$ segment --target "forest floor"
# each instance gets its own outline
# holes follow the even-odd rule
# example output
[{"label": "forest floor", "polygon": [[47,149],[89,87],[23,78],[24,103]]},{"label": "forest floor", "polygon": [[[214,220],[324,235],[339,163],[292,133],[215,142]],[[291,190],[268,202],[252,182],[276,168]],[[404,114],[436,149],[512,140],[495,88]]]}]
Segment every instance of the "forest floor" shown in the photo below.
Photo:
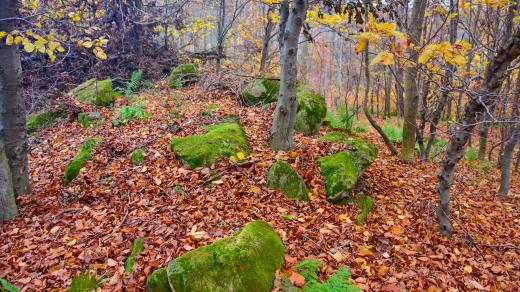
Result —
[{"label": "forest floor", "polygon": [[[114,127],[110,122],[114,110],[103,109],[104,124],[97,128],[84,128],[75,120],[39,132],[30,139],[30,171],[34,195],[20,197],[18,201],[22,215],[0,228],[0,275],[24,290],[48,291],[64,289],[78,272],[88,270],[111,277],[102,288],[107,291],[143,291],[147,275],[182,253],[222,238],[252,220],[261,219],[270,223],[281,236],[287,248],[284,271],[306,258],[317,257],[324,263],[321,276],[325,277],[343,265],[350,266],[353,282],[366,291],[454,291],[459,290],[518,291],[520,284],[520,176],[514,175],[510,198],[498,199],[499,172],[495,169],[483,171],[464,162],[458,167],[453,189],[454,199],[455,232],[452,238],[440,237],[435,216],[437,172],[439,165],[434,163],[406,164],[390,154],[374,131],[362,134],[379,146],[379,156],[363,175],[358,189],[374,198],[375,206],[362,226],[355,223],[360,210],[355,204],[337,206],[326,202],[322,180],[315,159],[345,147],[340,144],[318,141],[317,137],[330,130],[324,126],[316,137],[295,136],[295,148],[291,151],[278,153],[269,150],[267,142],[273,107],[240,107],[231,93],[217,91],[209,93],[198,87],[177,90],[167,89],[163,81],[156,89],[140,94],[147,104],[148,119],[133,120],[126,126]],[[172,121],[176,121],[180,136],[203,132],[202,126],[216,121],[228,113],[239,113],[253,152],[244,161],[258,161],[246,166],[232,166],[226,161],[218,161],[211,170],[221,173],[220,178],[207,183],[210,173],[209,169],[187,170],[171,151]],[[271,164],[278,158],[286,159],[298,170],[314,194],[307,203],[291,200],[265,187],[265,175]],[[86,137],[104,136],[104,142],[96,148],[93,161],[89,161],[76,180],[67,187],[63,187],[63,171]],[[132,273],[124,273],[124,263],[136,237],[145,237],[145,249],[138,257]],[[130,162],[131,150],[144,146],[148,151],[142,164],[136,166]],[[217,107],[212,116],[201,115],[209,108],[208,103]],[[175,119],[168,113],[174,107],[181,116]],[[93,111],[93,107],[81,105],[83,112]]]}]

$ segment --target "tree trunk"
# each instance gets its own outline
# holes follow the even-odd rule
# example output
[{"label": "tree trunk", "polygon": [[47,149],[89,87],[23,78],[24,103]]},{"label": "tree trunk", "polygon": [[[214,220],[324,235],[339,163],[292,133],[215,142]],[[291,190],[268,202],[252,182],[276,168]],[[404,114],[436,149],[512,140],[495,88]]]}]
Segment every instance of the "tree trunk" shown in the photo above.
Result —
[{"label": "tree trunk", "polygon": [[297,105],[296,97],[297,69],[297,60],[298,42],[302,27],[306,17],[307,5],[307,0],[294,0],[287,21],[283,36],[280,60],[281,67],[280,90],[271,130],[270,147],[274,150],[286,150],[292,148],[293,140],[294,126],[296,117]]},{"label": "tree trunk", "polygon": [[[401,154],[402,159],[409,162],[414,160],[414,148],[416,141],[416,123],[418,100],[417,78],[418,66],[418,52],[411,47],[407,49],[409,58],[412,63],[404,68],[405,78],[405,100],[404,113],[403,136],[403,140]],[[411,22],[408,29],[413,45],[418,46],[420,43],[422,27],[427,1],[425,0],[414,0],[414,4],[411,16]]]},{"label": "tree trunk", "polygon": [[[451,110],[450,92],[452,80],[452,76],[456,68],[454,65],[447,63],[446,68],[445,75],[443,79],[443,83],[441,91],[441,95],[437,106],[435,110],[432,114],[432,117],[430,123],[430,128],[428,140],[427,145],[424,151],[423,157],[421,157],[421,160],[426,161],[428,158],[432,147],[435,142],[436,138],[436,133],[438,124],[440,120],[444,108],[448,103],[448,111],[451,116]],[[454,16],[450,21],[449,32],[449,40],[452,45],[455,43],[457,36],[457,32],[458,16]],[[458,14],[458,3],[455,3],[455,0],[450,0],[450,13]]]},{"label": "tree trunk", "polygon": [[260,66],[260,70],[259,68],[260,73],[264,73],[265,72],[269,57],[269,47],[270,41],[272,37],[272,31],[275,25],[271,17],[271,14],[274,13],[275,7],[274,5],[270,6],[267,12],[267,21],[266,26],[264,30],[264,35],[261,55]]},{"label": "tree trunk", "polygon": [[[4,144],[2,139],[0,139],[0,223],[8,222],[15,216],[18,214],[18,210],[16,204],[10,170],[5,152]],[[0,126],[0,134],[3,130],[1,124]]]},{"label": "tree trunk", "polygon": [[386,67],[385,70],[385,91],[384,112],[384,117],[386,118],[390,118],[391,110],[391,102],[392,82],[392,75],[390,71],[389,72],[390,68]]},{"label": "tree trunk", "polygon": [[[26,138],[26,109],[21,87],[22,77],[22,71],[19,54],[16,45],[7,46],[3,40],[0,44],[0,101],[2,110],[0,118],[4,127],[3,137],[6,155],[9,163],[10,170],[12,177],[13,188],[16,195],[27,194],[31,192],[28,173],[28,146]],[[17,1],[13,0],[7,0],[0,11],[0,19],[17,17]],[[14,21],[0,21],[0,31],[12,31],[15,26]]]},{"label": "tree trunk", "polygon": [[[369,59],[369,44],[368,40],[363,51],[363,64],[359,64],[364,67],[365,82],[366,86],[365,87],[364,95],[363,110],[365,115],[372,126],[380,135],[383,139],[387,147],[390,151],[392,155],[397,155],[398,151],[397,150],[392,142],[383,130],[377,123],[372,116],[369,110],[368,105],[369,94],[370,86],[370,80]],[[366,7],[365,12],[365,16],[368,20],[368,7]]]},{"label": "tree trunk", "polygon": [[220,69],[221,61],[224,55],[224,46],[225,36],[226,8],[226,1],[224,0],[220,0],[218,19],[217,28],[217,40],[216,57],[217,71],[221,70]]},{"label": "tree trunk", "polygon": [[511,169],[514,151],[515,146],[518,142],[520,135],[520,123],[517,123],[513,129],[511,135],[506,144],[501,158],[501,180],[500,187],[498,192],[500,196],[504,197],[508,194],[510,187],[510,183]]},{"label": "tree trunk", "polygon": [[517,31],[510,41],[498,50],[495,57],[491,59],[489,64],[486,69],[483,81],[477,90],[469,93],[469,99],[465,106],[464,117],[461,124],[456,124],[454,132],[450,138],[445,158],[438,176],[439,181],[438,186],[438,191],[440,202],[437,212],[440,232],[444,235],[451,235],[453,228],[450,221],[450,204],[451,196],[449,190],[453,183],[455,168],[456,164],[464,156],[464,148],[476,124],[478,116],[485,111],[485,108],[492,104],[496,97],[493,95],[500,87],[507,74],[507,69],[513,60],[515,60],[520,54],[520,31]]}]

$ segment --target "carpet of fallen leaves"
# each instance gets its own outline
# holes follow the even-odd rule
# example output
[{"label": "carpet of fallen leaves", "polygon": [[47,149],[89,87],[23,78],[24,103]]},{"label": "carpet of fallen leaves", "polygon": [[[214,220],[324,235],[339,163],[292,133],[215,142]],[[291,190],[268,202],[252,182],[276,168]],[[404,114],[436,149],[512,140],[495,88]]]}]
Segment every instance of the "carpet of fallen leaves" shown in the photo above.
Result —
[{"label": "carpet of fallen leaves", "polygon": [[[31,138],[30,169],[34,194],[18,198],[22,215],[0,228],[0,275],[24,290],[43,291],[63,290],[78,272],[88,270],[111,277],[102,288],[107,291],[141,291],[145,289],[146,276],[180,254],[228,235],[251,220],[262,219],[270,223],[282,237],[287,248],[284,271],[305,258],[317,257],[324,263],[322,274],[323,278],[344,264],[350,266],[354,282],[366,291],[455,291],[459,290],[518,291],[520,285],[519,176],[515,174],[510,198],[497,198],[498,170],[480,171],[463,162],[458,169],[453,190],[454,197],[455,233],[451,239],[441,237],[436,230],[435,208],[437,163],[407,164],[389,155],[378,136],[371,132],[363,134],[379,146],[379,157],[363,176],[358,189],[374,198],[376,206],[362,226],[354,224],[360,209],[356,205],[337,206],[326,203],[322,180],[315,159],[345,147],[296,134],[293,151],[275,153],[269,150],[266,140],[274,107],[240,107],[232,94],[217,91],[208,93],[197,87],[180,90],[165,89],[164,83],[159,83],[156,89],[142,94],[151,117],[144,120],[134,120],[127,126],[113,127],[109,120],[114,112],[106,108],[100,111],[106,122],[96,129],[84,129],[74,120],[45,130]],[[243,161],[260,160],[250,165],[236,166],[227,161],[219,161],[209,169],[187,170],[170,150],[171,137],[203,132],[202,126],[216,121],[229,113],[239,114],[248,136],[253,153]],[[289,161],[305,179],[313,194],[308,204],[287,199],[280,193],[265,188],[265,175],[270,165],[279,158]],[[84,139],[98,135],[104,136],[104,142],[96,148],[95,156],[68,187],[63,187],[63,170]],[[124,273],[124,263],[136,237],[145,237],[145,250],[138,257],[132,273]],[[132,165],[130,159],[132,150],[144,146],[148,151],[141,165]],[[219,106],[212,116],[202,115],[209,103]],[[181,116],[173,119],[167,112],[175,107]],[[214,170],[222,176],[205,184]],[[83,112],[95,109],[81,104]],[[329,129],[322,127],[321,135]]]}]

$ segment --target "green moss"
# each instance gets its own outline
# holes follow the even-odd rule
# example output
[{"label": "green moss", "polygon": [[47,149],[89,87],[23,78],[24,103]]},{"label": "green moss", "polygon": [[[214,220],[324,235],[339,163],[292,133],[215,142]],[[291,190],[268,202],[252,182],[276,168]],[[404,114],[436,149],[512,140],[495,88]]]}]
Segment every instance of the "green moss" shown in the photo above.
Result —
[{"label": "green moss", "polygon": [[136,261],[136,258],[139,253],[144,250],[144,238],[140,237],[139,237],[133,243],[130,255],[129,256],[126,261],[125,266],[125,272],[128,273],[132,272],[133,267]]},{"label": "green moss", "polygon": [[172,70],[168,78],[168,85],[172,88],[178,88],[192,84],[198,81],[198,68],[196,64],[192,64],[181,64],[174,68]]},{"label": "green moss", "polygon": [[327,112],[327,110],[324,97],[318,93],[300,84],[297,89],[297,94],[298,108],[295,126],[295,130],[309,136],[316,134],[319,130]]},{"label": "green moss", "polygon": [[268,187],[282,191],[287,197],[296,199],[302,201],[307,201],[309,191],[300,175],[288,164],[285,162],[280,160],[272,165],[267,175],[266,183]]},{"label": "green moss", "polygon": [[253,221],[237,231],[232,236],[217,241],[212,244],[191,251],[175,259],[168,264],[167,272],[170,285],[173,291],[181,292],[188,291],[206,291],[219,292],[236,291],[267,292],[271,291],[276,271],[282,267],[284,261],[283,256],[285,248],[280,238],[269,224],[263,221]]},{"label": "green moss", "polygon": [[270,103],[276,101],[278,97],[280,85],[280,80],[269,79],[259,78],[253,80],[245,89],[242,93],[241,96],[244,101],[251,105],[256,105],[260,103]]},{"label": "green moss", "polygon": [[66,119],[69,115],[68,110],[67,112],[66,106],[62,105],[58,105],[50,109],[31,114],[27,116],[27,132],[32,133],[36,132],[51,126],[61,120]]},{"label": "green moss", "polygon": [[100,107],[105,106],[109,106],[114,102],[115,98],[114,93],[112,89],[112,80],[109,78],[99,81],[95,78],[91,78],[93,79],[88,80],[72,90],[71,92],[82,102],[92,103]]},{"label": "green moss", "polygon": [[338,153],[320,158],[317,161],[320,168],[320,172],[324,179],[327,199],[330,203],[346,203],[350,195],[351,190],[353,189],[365,168],[370,164],[364,157],[357,152],[343,151]]},{"label": "green moss", "polygon": [[356,221],[358,225],[361,225],[366,219],[370,211],[370,210],[374,208],[374,204],[373,199],[369,196],[362,194],[360,199],[356,202],[362,209],[361,213],[357,216],[357,220]]},{"label": "green moss", "polygon": [[357,152],[369,163],[373,162],[377,156],[378,151],[377,147],[373,144],[362,138],[356,137],[348,134],[344,132],[331,131],[319,138],[320,141],[339,142],[344,143],[350,146],[351,151]]},{"label": "green moss", "polygon": [[236,123],[240,123],[240,116],[237,114],[226,114],[220,121],[220,123],[230,123],[232,122]]},{"label": "green moss", "polygon": [[131,160],[132,164],[137,165],[141,163],[144,159],[144,150],[139,148],[140,149],[135,149],[132,153],[132,155]]},{"label": "green moss", "polygon": [[194,168],[204,166],[209,166],[218,158],[236,156],[236,153],[240,151],[246,156],[250,154],[247,138],[243,129],[239,123],[222,123],[206,127],[207,133],[198,135],[194,135],[183,137],[174,137],[171,144],[172,150],[181,161],[190,168]]},{"label": "green moss", "polygon": [[147,280],[146,289],[147,287],[147,292],[168,292],[172,291],[169,285],[168,280],[167,271],[167,267],[159,269],[156,270],[148,276]]},{"label": "green moss", "polygon": [[91,153],[94,149],[97,143],[102,141],[102,137],[97,136],[99,137],[87,138],[84,142],[78,154],[70,161],[65,170],[64,175],[64,185],[66,186],[73,180],[77,177],[79,173],[85,162],[92,158]]}]

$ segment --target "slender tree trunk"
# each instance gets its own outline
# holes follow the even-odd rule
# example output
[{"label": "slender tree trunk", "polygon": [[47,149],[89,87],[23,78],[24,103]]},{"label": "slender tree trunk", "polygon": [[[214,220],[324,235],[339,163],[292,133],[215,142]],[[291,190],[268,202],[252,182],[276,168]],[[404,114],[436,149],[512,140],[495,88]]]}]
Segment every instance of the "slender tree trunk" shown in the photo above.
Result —
[{"label": "slender tree trunk", "polygon": [[[428,158],[432,147],[435,142],[436,138],[436,133],[438,124],[445,106],[448,104],[448,112],[451,117],[451,104],[450,93],[452,78],[453,74],[456,69],[454,65],[448,63],[446,67],[445,75],[443,79],[443,83],[440,97],[439,102],[435,110],[432,114],[432,118],[430,122],[430,128],[428,140],[427,145],[425,149],[423,157],[421,157],[421,160],[426,161]],[[456,16],[450,20],[449,33],[449,40],[452,45],[455,43],[457,36],[457,31],[458,17]],[[458,0],[456,4],[454,0],[450,0],[450,13],[458,13]]]},{"label": "slender tree trunk", "polygon": [[267,22],[264,31],[264,35],[261,55],[260,66],[260,70],[259,68],[260,73],[264,73],[266,71],[266,67],[269,59],[269,47],[270,41],[272,37],[272,32],[275,25],[271,17],[271,14],[274,13],[275,7],[274,5],[270,6],[267,12]]},{"label": "slender tree trunk", "polygon": [[501,180],[500,187],[498,192],[500,196],[505,197],[508,193],[510,188],[511,170],[512,163],[514,151],[515,147],[518,142],[520,135],[520,123],[517,123],[512,130],[511,135],[506,144],[501,158]]},{"label": "slender tree trunk", "polygon": [[391,108],[391,102],[392,82],[392,74],[388,71],[391,70],[387,67],[386,66],[385,75],[385,91],[384,112],[384,117],[386,118],[390,118]]},{"label": "slender tree trunk", "polygon": [[[393,143],[386,134],[383,130],[377,123],[370,113],[368,106],[370,83],[369,57],[369,43],[368,40],[363,51],[363,61],[364,65],[360,64],[364,68],[365,82],[366,86],[365,87],[364,95],[363,110],[365,115],[372,126],[380,135],[384,139],[385,144],[390,151],[392,155],[397,155],[398,152]],[[365,16],[368,20],[368,7],[366,7],[365,12]],[[367,1],[364,2],[367,3]]]},{"label": "slender tree trunk", "polygon": [[220,0],[218,19],[217,28],[217,40],[216,57],[217,71],[221,70],[220,69],[222,59],[224,55],[224,44],[226,32],[225,34],[226,11],[226,1],[224,0]]},{"label": "slender tree trunk", "polygon": [[280,90],[271,130],[270,147],[274,150],[286,150],[292,148],[293,140],[294,127],[296,116],[297,107],[296,94],[297,72],[297,60],[298,42],[302,27],[306,17],[307,7],[307,0],[294,0],[288,17],[283,37],[281,52],[281,69]]},{"label": "slender tree trunk", "polygon": [[[416,123],[418,100],[417,78],[418,76],[418,52],[412,48],[407,49],[409,58],[412,63],[408,66],[405,66],[405,102],[404,113],[403,136],[403,140],[401,154],[402,159],[409,162],[414,160],[414,148],[416,141]],[[414,5],[412,9],[411,20],[408,30],[413,44],[418,46],[420,43],[423,22],[427,1],[425,0],[414,0]]]},{"label": "slender tree trunk", "polygon": [[469,99],[465,106],[464,117],[461,124],[456,124],[454,131],[449,141],[445,158],[438,176],[439,180],[438,187],[438,191],[440,203],[438,207],[437,213],[439,221],[439,229],[442,235],[451,235],[453,230],[450,220],[450,204],[451,196],[449,190],[453,183],[455,169],[457,162],[464,156],[464,148],[476,124],[478,116],[485,111],[485,108],[492,104],[496,97],[493,95],[500,87],[507,74],[507,69],[510,65],[520,54],[520,31],[517,31],[510,41],[497,51],[496,57],[492,58],[486,69],[483,81],[480,86],[476,91],[469,94]]},{"label": "slender tree trunk", "polygon": [[[16,195],[27,194],[31,192],[28,173],[28,146],[26,138],[26,108],[21,86],[22,78],[22,71],[19,54],[16,45],[7,46],[3,40],[0,44],[0,100],[2,111],[0,114],[4,128],[3,136],[6,155],[9,163],[10,170],[12,177],[13,188]],[[0,19],[15,17],[17,16],[17,1],[13,0],[6,0],[0,11]],[[15,25],[13,21],[0,21],[0,31],[12,31]]]},{"label": "slender tree trunk", "polygon": [[397,117],[399,118],[403,118],[404,106],[404,92],[402,87],[403,81],[403,69],[400,63],[401,62],[398,57],[396,64],[396,70],[395,74],[396,80],[395,84],[396,94],[396,107]]}]

